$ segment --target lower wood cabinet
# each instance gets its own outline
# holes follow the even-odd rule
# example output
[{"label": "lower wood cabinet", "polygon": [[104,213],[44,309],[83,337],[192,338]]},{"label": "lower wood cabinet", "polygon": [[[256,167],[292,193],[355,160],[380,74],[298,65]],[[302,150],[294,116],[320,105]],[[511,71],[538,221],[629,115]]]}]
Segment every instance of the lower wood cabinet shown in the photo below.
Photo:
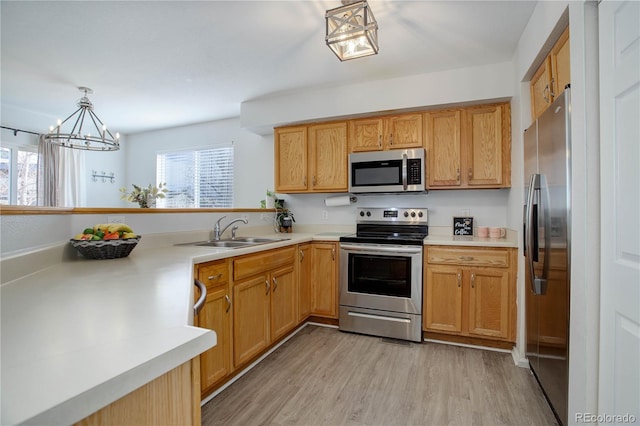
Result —
[{"label": "lower wood cabinet", "polygon": [[204,307],[195,319],[195,325],[216,331],[218,344],[200,356],[201,372],[199,379],[202,397],[207,396],[255,358],[263,353],[278,340],[287,335],[312,315],[332,319],[338,319],[338,242],[310,242],[303,244],[199,264],[195,269],[195,276],[207,286],[207,295]]},{"label": "lower wood cabinet", "polygon": [[233,259],[233,290],[235,307],[233,317],[233,341],[234,363],[236,368],[248,362],[268,347],[271,343],[284,335],[297,325],[297,284],[295,264],[296,247],[288,247],[239,257]]},{"label": "lower wood cabinet", "polygon": [[74,426],[138,425],[143,426],[154,426],[162,424],[171,425],[201,425],[200,393],[198,385],[198,369],[199,359],[196,358],[179,366],[128,394],[116,401],[78,422]]},{"label": "lower wood cabinet", "polygon": [[313,261],[312,266],[311,293],[311,315],[334,319],[338,319],[338,259],[339,247],[338,243],[332,242],[314,242],[312,245],[312,257]]},{"label": "lower wood cabinet", "polygon": [[232,301],[229,278],[229,261],[225,259],[196,265],[196,277],[207,287],[207,295],[204,306],[195,319],[196,326],[215,331],[217,335],[217,344],[200,355],[200,376],[201,390],[204,396],[228,375],[233,372],[232,353]]},{"label": "lower wood cabinet", "polygon": [[517,250],[512,248],[498,248],[452,247],[432,246],[425,249],[423,307],[423,327],[426,331],[515,342],[516,286]]}]

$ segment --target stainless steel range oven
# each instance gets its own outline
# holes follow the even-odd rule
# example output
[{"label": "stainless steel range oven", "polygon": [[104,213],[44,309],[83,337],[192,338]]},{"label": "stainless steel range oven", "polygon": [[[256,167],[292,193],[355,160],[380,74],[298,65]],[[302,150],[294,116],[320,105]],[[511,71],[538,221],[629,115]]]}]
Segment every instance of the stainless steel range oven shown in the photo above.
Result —
[{"label": "stainless steel range oven", "polygon": [[340,237],[340,293],[339,330],[420,342],[422,338],[422,266],[423,240],[428,234],[428,217],[426,209],[416,208],[359,208],[356,235]]}]

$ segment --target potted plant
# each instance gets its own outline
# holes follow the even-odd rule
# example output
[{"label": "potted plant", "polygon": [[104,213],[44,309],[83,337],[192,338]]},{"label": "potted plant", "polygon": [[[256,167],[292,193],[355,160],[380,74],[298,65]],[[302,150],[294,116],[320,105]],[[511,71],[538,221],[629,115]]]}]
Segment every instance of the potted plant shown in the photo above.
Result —
[{"label": "potted plant", "polygon": [[276,222],[278,225],[280,232],[288,233],[292,233],[292,225],[295,221],[293,213],[288,209],[283,207],[278,203],[276,203]]},{"label": "potted plant", "polygon": [[120,188],[121,195],[121,199],[133,202],[137,202],[141,208],[155,207],[156,198],[165,198],[165,194],[169,191],[166,187],[166,183],[160,183],[157,187],[150,184],[145,188],[132,184],[134,189],[129,193],[127,191],[125,187]]}]

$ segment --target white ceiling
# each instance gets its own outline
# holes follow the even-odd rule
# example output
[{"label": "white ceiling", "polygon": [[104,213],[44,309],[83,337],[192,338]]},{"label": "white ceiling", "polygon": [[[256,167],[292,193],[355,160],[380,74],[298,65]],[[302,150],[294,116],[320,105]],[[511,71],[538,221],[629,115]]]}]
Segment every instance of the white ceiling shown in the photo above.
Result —
[{"label": "white ceiling", "polygon": [[[95,91],[90,96],[97,114],[113,130],[130,133],[239,116],[241,102],[287,91],[368,80],[376,80],[511,60],[521,34],[535,6],[535,1],[415,1],[371,0],[369,4],[379,24],[380,54],[341,63],[324,43],[324,11],[341,5],[339,0],[303,1],[2,1],[0,5],[1,23],[1,104],[4,117],[11,117],[12,123],[2,119],[2,125],[43,132],[58,118],[64,118],[73,112],[81,94],[75,87],[88,86]],[[29,111],[31,118],[23,123],[14,111]]]}]

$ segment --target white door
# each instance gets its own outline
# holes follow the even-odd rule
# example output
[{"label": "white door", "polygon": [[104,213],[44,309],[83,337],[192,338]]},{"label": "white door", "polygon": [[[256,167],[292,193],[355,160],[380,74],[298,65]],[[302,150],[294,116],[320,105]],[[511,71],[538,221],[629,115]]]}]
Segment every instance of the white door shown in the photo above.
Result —
[{"label": "white door", "polygon": [[[640,422],[640,1],[604,1],[599,4],[601,151],[601,276],[599,387],[598,415],[636,416],[634,422]],[[601,423],[626,423],[623,418],[603,418]]]}]

